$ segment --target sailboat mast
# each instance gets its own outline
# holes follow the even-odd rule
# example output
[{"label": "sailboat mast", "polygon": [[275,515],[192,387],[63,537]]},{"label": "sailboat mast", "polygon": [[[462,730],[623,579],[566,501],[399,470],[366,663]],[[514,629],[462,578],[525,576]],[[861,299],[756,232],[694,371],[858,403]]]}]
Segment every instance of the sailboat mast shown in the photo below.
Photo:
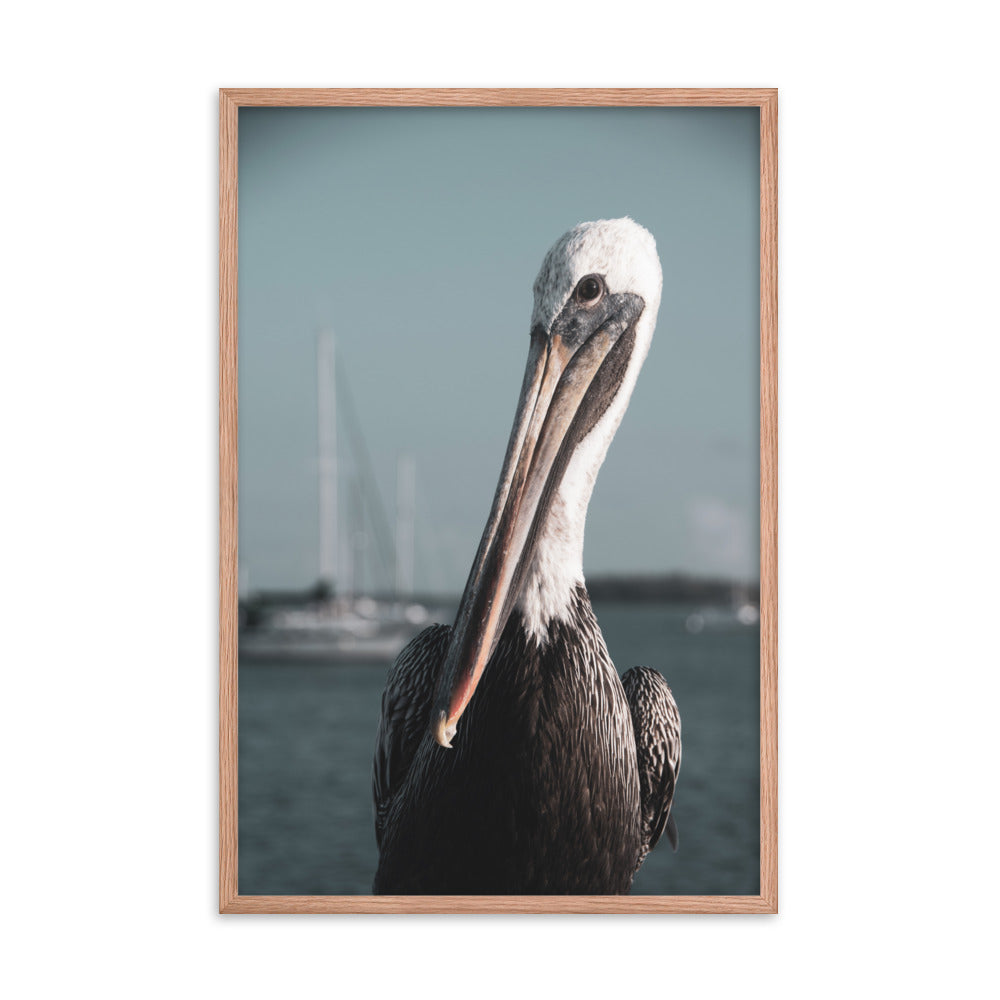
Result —
[{"label": "sailboat mast", "polygon": [[395,547],[396,577],[396,595],[412,596],[414,584],[414,518],[415,496],[415,462],[412,455],[402,454],[397,458],[397,517]]},{"label": "sailboat mast", "polygon": [[336,413],[335,392],[335,344],[333,331],[324,330],[319,333],[317,341],[318,439],[319,485],[319,579],[332,587],[337,581],[337,545],[338,535]]}]

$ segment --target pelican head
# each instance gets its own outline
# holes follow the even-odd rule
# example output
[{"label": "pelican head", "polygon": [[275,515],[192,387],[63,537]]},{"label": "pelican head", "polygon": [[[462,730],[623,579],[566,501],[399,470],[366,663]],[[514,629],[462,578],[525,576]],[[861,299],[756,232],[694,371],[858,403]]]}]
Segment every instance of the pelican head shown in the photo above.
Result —
[{"label": "pelican head", "polygon": [[459,608],[430,724],[438,744],[449,748],[460,718],[472,696],[513,608],[518,607],[529,631],[540,644],[546,642],[548,622],[567,616],[576,585],[583,582],[582,554],[585,517],[596,476],[624,412],[652,338],[662,287],[662,274],[653,236],[630,218],[582,223],[565,234],[547,253],[535,282],[529,353],[518,408],[492,509]]}]

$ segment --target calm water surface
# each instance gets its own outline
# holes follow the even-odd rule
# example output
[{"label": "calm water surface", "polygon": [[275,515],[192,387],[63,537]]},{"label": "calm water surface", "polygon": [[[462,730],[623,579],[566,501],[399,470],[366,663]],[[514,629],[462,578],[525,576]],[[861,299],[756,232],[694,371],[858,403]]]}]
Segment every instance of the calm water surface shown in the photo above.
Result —
[{"label": "calm water surface", "polygon": [[[377,859],[371,804],[371,761],[381,695],[388,667],[254,662],[241,664],[239,674],[239,890],[241,894],[369,894]],[[688,634],[683,624],[690,610],[674,606],[594,604],[614,662],[622,673],[640,663],[663,671],[679,704],[683,728],[683,763],[673,808],[680,836],[679,850],[673,854],[665,838],[645,862],[634,883],[633,893],[672,894],[757,894],[759,883],[759,631],[753,627]]]}]

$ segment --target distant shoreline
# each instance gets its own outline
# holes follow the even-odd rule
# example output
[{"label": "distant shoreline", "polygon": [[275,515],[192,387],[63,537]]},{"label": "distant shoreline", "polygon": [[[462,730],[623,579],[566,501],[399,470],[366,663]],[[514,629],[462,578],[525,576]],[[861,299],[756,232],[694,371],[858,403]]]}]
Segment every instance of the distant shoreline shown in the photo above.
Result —
[{"label": "distant shoreline", "polygon": [[[587,590],[594,601],[619,601],[635,603],[704,604],[729,604],[738,596],[741,601],[759,602],[759,582],[715,577],[702,577],[679,573],[662,574],[598,574],[587,579]],[[327,600],[334,595],[334,589],[320,582],[302,590],[260,590],[241,597],[239,604],[259,608],[295,607]],[[365,595],[378,601],[399,602],[429,606],[457,606],[460,594],[446,594],[416,593],[406,596],[373,593]]]},{"label": "distant shoreline", "polygon": [[668,574],[626,575],[598,575],[587,580],[587,590],[593,600],[608,601],[616,600],[646,603],[685,603],[729,604],[738,594],[740,599],[755,602],[759,601],[759,581],[740,581],[721,578],[696,577],[678,573]]}]

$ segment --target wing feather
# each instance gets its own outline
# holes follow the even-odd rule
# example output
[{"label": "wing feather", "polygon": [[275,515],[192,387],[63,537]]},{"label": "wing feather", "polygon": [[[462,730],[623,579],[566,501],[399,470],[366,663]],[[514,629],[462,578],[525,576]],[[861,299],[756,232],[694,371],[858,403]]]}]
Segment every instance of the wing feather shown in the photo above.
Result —
[{"label": "wing feather", "polygon": [[433,625],[421,632],[401,651],[389,672],[382,699],[373,766],[373,787],[376,839],[380,847],[385,819],[392,799],[404,782],[418,745],[429,725],[429,714],[438,672],[445,655],[451,631],[451,626]]},{"label": "wing feather", "polygon": [[665,830],[674,850],[677,846],[677,829],[670,814],[681,762],[681,723],[679,711],[668,684],[661,674],[647,667],[635,667],[626,673],[622,679],[634,726],[639,771],[642,818],[642,844],[638,865],[642,863],[649,851],[655,847]]}]

